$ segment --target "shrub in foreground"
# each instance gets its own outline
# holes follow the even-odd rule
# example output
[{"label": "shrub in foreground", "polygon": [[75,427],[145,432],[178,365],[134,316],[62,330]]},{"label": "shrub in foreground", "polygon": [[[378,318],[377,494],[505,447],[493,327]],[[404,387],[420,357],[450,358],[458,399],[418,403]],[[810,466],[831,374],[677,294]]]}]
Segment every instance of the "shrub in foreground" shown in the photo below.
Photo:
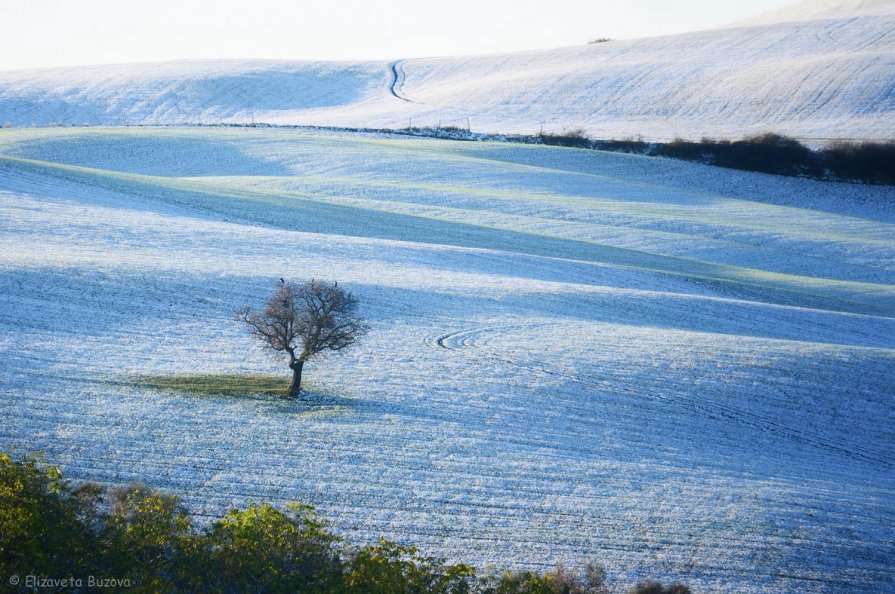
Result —
[{"label": "shrub in foreground", "polygon": [[[601,566],[589,565],[580,573],[560,567],[548,572],[491,570],[479,576],[473,567],[422,555],[418,550],[383,539],[367,547],[353,547],[331,532],[310,506],[294,504],[281,511],[266,503],[232,511],[203,528],[198,527],[176,497],[157,492],[141,484],[107,490],[91,483],[75,488],[62,479],[60,471],[34,456],[17,457],[0,452],[0,577],[9,581],[11,576],[35,576],[68,581],[51,585],[5,582],[13,592],[47,591],[82,592],[94,590],[89,579],[105,580],[106,591],[149,592],[273,593],[348,594],[605,594],[610,590]],[[686,594],[690,591],[678,584],[668,587],[650,581],[631,591],[637,594]]]},{"label": "shrub in foreground", "polygon": [[34,574],[64,576],[83,571],[91,571],[100,567],[98,533],[93,529],[97,524],[94,517],[96,498],[100,497],[95,489],[72,490],[62,478],[59,469],[44,465],[40,457],[26,457],[16,461],[8,453],[0,453],[0,580],[24,568]]},{"label": "shrub in foreground", "polygon": [[587,564],[582,573],[570,571],[561,565],[554,570],[541,573],[530,571],[493,571],[482,578],[479,583],[479,591],[483,594],[609,594],[606,572],[600,565]]},{"label": "shrub in foreground", "polygon": [[630,594],[690,594],[690,589],[683,584],[677,583],[666,586],[658,582],[652,581],[647,581],[639,584],[630,590]]}]

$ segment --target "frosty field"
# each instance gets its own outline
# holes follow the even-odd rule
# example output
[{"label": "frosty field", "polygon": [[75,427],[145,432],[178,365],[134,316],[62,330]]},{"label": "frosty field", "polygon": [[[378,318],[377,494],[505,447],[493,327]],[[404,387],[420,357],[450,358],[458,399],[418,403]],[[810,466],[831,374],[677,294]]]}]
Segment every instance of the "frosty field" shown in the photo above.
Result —
[{"label": "frosty field", "polygon": [[[538,567],[598,561],[625,583],[649,575],[724,592],[866,592],[895,590],[895,190],[731,171],[661,159],[548,147],[410,139],[278,129],[168,128],[0,130],[0,449],[44,450],[70,477],[119,483],[138,479],[181,494],[197,514],[214,514],[251,500],[311,502],[349,538],[362,543],[382,535],[458,561]],[[134,376],[184,373],[282,373],[286,384],[288,368],[259,349],[232,316],[238,306],[261,304],[280,277],[336,279],[358,295],[373,331],[353,351],[306,366],[306,380],[325,405],[252,398],[214,398],[154,391],[134,382]]]},{"label": "frosty field", "polygon": [[699,141],[703,135],[731,138],[771,131],[819,143],[832,139],[889,140],[895,127],[895,4],[890,0],[803,0],[783,9],[723,27],[677,35],[586,44],[584,39],[568,39],[569,47],[506,54],[344,62],[314,62],[287,60],[193,60],[0,72],[0,125],[24,126],[69,125],[166,125],[264,122],[268,123],[360,127],[454,126],[479,132],[535,134],[580,129],[596,139],[635,137],[667,141],[679,136]]}]

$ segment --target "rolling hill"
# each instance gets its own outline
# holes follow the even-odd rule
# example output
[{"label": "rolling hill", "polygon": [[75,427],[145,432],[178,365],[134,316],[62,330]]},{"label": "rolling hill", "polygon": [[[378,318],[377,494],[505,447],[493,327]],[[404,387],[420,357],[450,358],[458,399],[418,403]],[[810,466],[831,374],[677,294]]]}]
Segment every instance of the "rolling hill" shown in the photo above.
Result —
[{"label": "rolling hill", "polygon": [[[895,1],[817,0],[709,31],[507,55],[342,63],[270,61],[192,61],[0,72],[0,168],[0,450],[42,451],[72,479],[117,484],[138,480],[179,495],[200,519],[254,501],[313,503],[353,542],[370,543],[383,535],[455,561],[539,568],[599,561],[617,583],[681,580],[704,592],[887,592],[895,588],[895,189],[728,170],[695,163],[552,146],[414,138],[383,132],[216,125],[258,123],[345,127],[459,126],[500,133],[584,129],[595,137],[737,136],[768,130],[815,140],[892,138],[895,127]],[[232,315],[242,305],[260,306],[280,279],[334,279],[357,295],[372,331],[354,350],[306,366],[307,401],[251,395],[204,396],[162,389],[145,378],[222,373],[289,376],[285,364],[259,349]]]},{"label": "rolling hill", "polygon": [[277,61],[215,61],[116,65],[0,73],[0,121],[13,125],[144,125],[250,123],[383,127],[453,125],[482,132],[521,133],[551,132],[581,128],[598,138],[637,136],[663,141],[678,136],[697,139],[702,136],[738,137],[751,132],[773,131],[807,139],[847,138],[866,139],[892,138],[895,127],[895,4],[889,0],[811,0],[727,27],[694,33],[514,54],[351,63],[316,63]]},{"label": "rolling hill", "polygon": [[[117,484],[137,479],[180,494],[199,516],[256,500],[312,502],[355,542],[370,542],[383,534],[435,554],[475,563],[536,567],[601,561],[622,584],[646,577],[684,580],[702,591],[811,593],[890,591],[895,519],[895,205],[892,188],[831,183],[725,170],[670,160],[552,147],[414,139],[285,129],[153,128],[0,130],[0,448],[42,449],[73,478]],[[373,329],[365,341],[342,357],[309,363],[305,381],[323,405],[258,398],[212,398],[150,389],[135,377],[203,373],[282,374],[285,388],[288,368],[258,348],[232,316],[238,306],[261,304],[280,277],[337,279],[357,294]]]}]

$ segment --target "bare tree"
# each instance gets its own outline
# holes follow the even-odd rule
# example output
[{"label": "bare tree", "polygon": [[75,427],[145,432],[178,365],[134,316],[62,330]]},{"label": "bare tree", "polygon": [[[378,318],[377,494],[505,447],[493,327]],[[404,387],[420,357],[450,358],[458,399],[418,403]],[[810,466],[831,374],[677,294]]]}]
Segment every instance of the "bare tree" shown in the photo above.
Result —
[{"label": "bare tree", "polygon": [[369,327],[357,313],[358,302],[355,296],[338,286],[338,282],[330,283],[314,280],[298,285],[280,280],[278,286],[267,302],[264,311],[255,311],[246,306],[237,311],[237,319],[248,324],[251,334],[271,350],[287,354],[293,377],[287,396],[299,396],[303,365],[310,358],[327,351],[340,351],[352,345],[368,331]]}]

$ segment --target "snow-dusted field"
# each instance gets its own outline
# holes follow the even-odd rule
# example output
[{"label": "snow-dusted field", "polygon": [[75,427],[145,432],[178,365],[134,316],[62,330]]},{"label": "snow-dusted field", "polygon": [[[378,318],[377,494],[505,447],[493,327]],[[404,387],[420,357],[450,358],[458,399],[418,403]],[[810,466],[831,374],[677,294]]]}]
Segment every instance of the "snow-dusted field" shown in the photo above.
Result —
[{"label": "snow-dusted field", "polygon": [[780,11],[719,29],[671,36],[593,44],[515,54],[402,60],[352,63],[316,63],[288,61],[191,61],[0,72],[0,126],[172,124],[267,123],[365,127],[454,126],[485,132],[534,134],[541,130],[557,132],[581,128],[596,138],[638,136],[661,141],[680,136],[697,140],[704,135],[728,137],[771,131],[819,141],[832,138],[892,139],[895,126],[895,4],[892,0],[805,0]]},{"label": "snow-dusted field", "polygon": [[[644,567],[654,576],[725,592],[882,592],[895,588],[895,190],[721,170],[673,161],[548,147],[401,139],[275,130],[177,129],[2,130],[0,151],[0,448],[42,449],[72,477],[117,482],[139,479],[181,493],[196,512],[211,515],[248,500],[310,501],[355,542],[386,536],[473,563],[542,567],[597,559],[624,582],[633,582]],[[331,402],[320,409],[282,401],[200,398],[145,390],[127,382],[133,374],[289,371],[259,349],[231,317],[238,305],[261,303],[280,277],[337,279],[358,294],[374,331],[345,356],[309,364],[306,379]]]}]

